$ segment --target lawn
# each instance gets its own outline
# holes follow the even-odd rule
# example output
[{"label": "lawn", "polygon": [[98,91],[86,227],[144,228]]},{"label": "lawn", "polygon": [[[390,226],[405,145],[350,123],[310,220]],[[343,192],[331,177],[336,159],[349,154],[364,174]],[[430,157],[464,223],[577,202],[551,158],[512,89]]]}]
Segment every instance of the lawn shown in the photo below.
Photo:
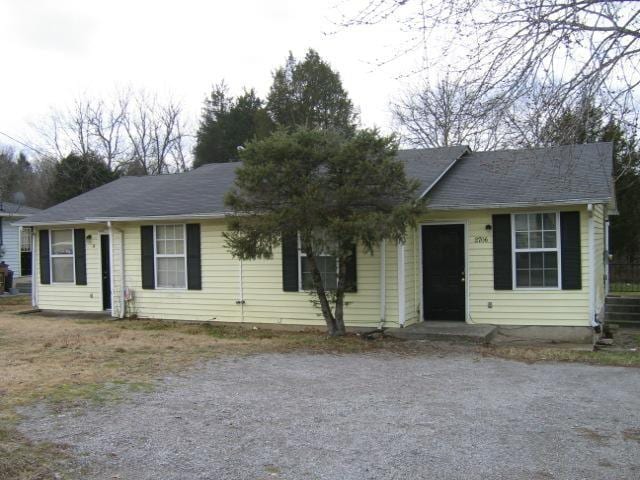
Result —
[{"label": "lawn", "polygon": [[[110,320],[49,317],[38,314],[19,315],[18,311],[28,309],[28,299],[0,299],[0,450],[0,480],[58,478],[53,473],[65,469],[61,466],[68,454],[63,445],[32,442],[18,434],[15,426],[19,418],[16,412],[18,407],[44,401],[61,410],[69,406],[86,402],[115,402],[134,392],[154,389],[157,378],[168,373],[182,370],[205,360],[224,355],[244,356],[253,354],[301,351],[319,353],[357,354],[378,351],[393,352],[404,355],[445,355],[456,349],[528,362],[547,360],[630,366],[640,366],[640,352],[579,352],[557,348],[489,347],[466,347],[407,342],[391,339],[364,340],[354,335],[341,339],[327,339],[321,331],[292,332],[146,320]],[[631,336],[629,346],[640,345],[640,335]]]}]

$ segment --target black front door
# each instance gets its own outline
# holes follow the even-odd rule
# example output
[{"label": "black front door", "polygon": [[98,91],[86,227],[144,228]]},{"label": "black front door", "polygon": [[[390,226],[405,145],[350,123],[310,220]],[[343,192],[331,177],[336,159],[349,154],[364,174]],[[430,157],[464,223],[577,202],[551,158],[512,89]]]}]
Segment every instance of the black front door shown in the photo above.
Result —
[{"label": "black front door", "polygon": [[465,320],[465,241],[464,224],[452,224],[450,225],[434,225],[422,227],[423,294],[424,310],[424,320]]},{"label": "black front door", "polygon": [[110,269],[110,254],[109,235],[101,235],[101,267],[102,289],[102,297],[103,309],[106,310],[111,309],[111,292]]}]

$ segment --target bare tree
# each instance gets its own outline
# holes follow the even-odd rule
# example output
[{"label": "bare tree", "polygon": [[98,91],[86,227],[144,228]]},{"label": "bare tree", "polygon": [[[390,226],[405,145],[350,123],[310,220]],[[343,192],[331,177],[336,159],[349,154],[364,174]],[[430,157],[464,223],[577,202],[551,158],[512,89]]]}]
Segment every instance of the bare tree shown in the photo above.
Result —
[{"label": "bare tree", "polygon": [[427,61],[426,67],[442,67],[442,61],[459,65],[458,73],[475,82],[480,90],[502,98],[506,105],[527,93],[536,83],[548,90],[553,86],[557,98],[568,99],[587,89],[605,92],[608,105],[624,113],[633,106],[633,93],[640,83],[640,9],[637,1],[567,0],[367,0],[358,12],[345,12],[341,24],[347,26],[395,22],[412,35],[406,44],[399,47],[397,55],[413,51],[428,52],[431,38],[442,36],[451,39],[435,61]]},{"label": "bare tree", "polygon": [[433,86],[425,82],[420,87],[407,90],[391,107],[394,118],[404,133],[405,141],[415,146],[426,147],[436,147],[465,144],[469,145],[475,150],[489,150],[504,145],[504,134],[499,127],[502,119],[502,104],[481,96],[475,88],[461,77],[453,80],[448,76]]},{"label": "bare tree", "polygon": [[160,101],[157,96],[140,90],[125,89],[106,99],[85,97],[77,99],[69,109],[53,111],[49,118],[35,127],[39,137],[44,141],[43,150],[53,157],[61,158],[72,152],[82,155],[95,154],[104,160],[111,171],[120,170],[148,175],[187,170],[189,163],[189,153],[182,106],[174,100]]}]

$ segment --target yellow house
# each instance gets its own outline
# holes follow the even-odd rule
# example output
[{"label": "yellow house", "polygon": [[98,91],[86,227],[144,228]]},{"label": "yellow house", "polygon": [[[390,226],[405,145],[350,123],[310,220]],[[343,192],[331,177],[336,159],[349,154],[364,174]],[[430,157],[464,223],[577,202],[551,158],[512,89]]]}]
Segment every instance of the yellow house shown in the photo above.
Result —
[{"label": "yellow house", "polygon": [[[370,255],[357,248],[352,268],[357,291],[348,294],[345,318],[348,327],[404,327],[417,322],[456,321],[500,326],[505,331],[535,329],[535,334],[552,339],[587,339],[601,327],[606,290],[607,232],[608,215],[615,213],[611,144],[604,143],[525,150],[472,152],[466,147],[399,151],[407,173],[421,181],[429,212],[400,244],[385,242]],[[233,185],[236,163],[206,165],[186,173],[149,177],[125,177],[24,219],[21,223],[34,229],[33,305],[41,309],[109,313],[113,316],[199,321],[316,326],[325,325],[318,309],[313,306],[305,260],[294,241],[285,241],[269,260],[238,261],[224,247],[225,213],[223,195]],[[331,258],[326,259],[327,275],[331,275]]]}]

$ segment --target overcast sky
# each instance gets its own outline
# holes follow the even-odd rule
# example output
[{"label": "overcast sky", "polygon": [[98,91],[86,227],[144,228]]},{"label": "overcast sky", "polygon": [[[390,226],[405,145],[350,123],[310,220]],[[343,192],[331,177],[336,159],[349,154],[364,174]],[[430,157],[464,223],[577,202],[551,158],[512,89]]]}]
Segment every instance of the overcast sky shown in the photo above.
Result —
[{"label": "overcast sky", "polygon": [[[340,72],[344,84],[360,111],[363,126],[378,126],[388,131],[392,125],[387,105],[406,81],[397,78],[415,67],[417,59],[408,57],[382,68],[376,67],[376,60],[388,56],[391,47],[402,42],[402,34],[390,26],[327,33],[338,29],[333,22],[340,17],[336,5],[342,0],[237,0],[229,2],[198,0],[1,0],[0,5],[0,49],[3,67],[0,83],[0,131],[28,141],[34,137],[28,125],[46,116],[51,107],[64,107],[81,95],[105,95],[116,87],[143,87],[163,95],[169,94],[182,101],[193,121],[197,121],[203,98],[209,93],[213,84],[224,78],[234,94],[244,87],[254,87],[264,98],[271,82],[272,70],[284,63],[289,49],[300,58],[309,47],[314,48]],[[7,138],[0,136],[0,143],[11,143]]]}]

